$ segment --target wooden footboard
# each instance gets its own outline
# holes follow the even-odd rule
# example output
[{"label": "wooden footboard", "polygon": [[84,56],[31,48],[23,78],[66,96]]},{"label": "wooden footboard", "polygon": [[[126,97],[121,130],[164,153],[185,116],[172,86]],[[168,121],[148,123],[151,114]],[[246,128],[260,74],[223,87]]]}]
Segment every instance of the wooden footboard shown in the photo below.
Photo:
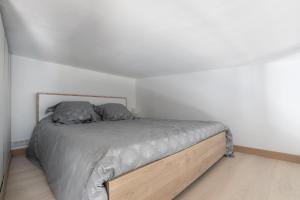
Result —
[{"label": "wooden footboard", "polygon": [[112,180],[107,183],[107,187],[109,198],[109,200],[152,200],[156,199],[163,200],[168,200],[173,198],[182,191],[224,155],[226,150],[226,144],[225,131],[219,134],[175,154],[162,159],[123,175]]}]

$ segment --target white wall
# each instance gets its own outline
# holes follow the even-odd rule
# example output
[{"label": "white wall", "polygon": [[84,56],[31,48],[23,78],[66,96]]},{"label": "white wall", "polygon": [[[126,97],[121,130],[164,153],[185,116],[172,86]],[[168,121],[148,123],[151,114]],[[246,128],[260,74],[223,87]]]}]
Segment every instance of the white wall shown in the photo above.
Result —
[{"label": "white wall", "polygon": [[[5,174],[6,168],[8,164],[10,149],[10,142],[11,138],[10,137],[10,58],[7,44],[1,18],[0,14],[0,185]],[[0,196],[0,200],[3,193],[1,191]]]},{"label": "white wall", "polygon": [[13,149],[24,144],[30,137],[35,124],[35,113],[36,109],[35,104],[35,96],[37,92],[55,92],[68,93],[89,94],[115,96],[126,96],[128,99],[128,107],[131,109],[136,107],[136,94],[135,79],[128,78],[106,74],[88,70],[81,69],[63,65],[39,61],[13,55],[11,60],[12,68],[12,139]]},{"label": "white wall", "polygon": [[200,72],[187,74],[141,79],[137,81],[137,109],[142,115],[150,117],[206,120],[216,120],[221,121],[228,125],[232,130],[235,144],[258,148],[278,151],[296,154],[300,154],[300,71],[300,53],[277,61],[249,66],[234,68],[204,71]]}]

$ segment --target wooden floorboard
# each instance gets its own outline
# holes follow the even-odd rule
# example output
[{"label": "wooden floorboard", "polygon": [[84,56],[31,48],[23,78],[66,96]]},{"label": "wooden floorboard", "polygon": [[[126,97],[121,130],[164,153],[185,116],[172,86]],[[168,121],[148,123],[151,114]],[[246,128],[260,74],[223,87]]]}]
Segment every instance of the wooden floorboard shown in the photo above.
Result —
[{"label": "wooden floorboard", "polygon": [[[198,179],[175,199],[177,200],[300,200],[300,165],[293,163],[251,155],[240,153],[236,153],[234,158],[223,158],[206,173]],[[8,180],[8,184],[6,194],[6,200],[55,200],[48,186],[42,171],[33,165],[23,156],[18,156],[12,158]]]},{"label": "wooden floorboard", "polygon": [[300,165],[294,163],[271,159],[253,155],[238,153],[236,153],[234,159],[224,159],[219,162],[204,175],[195,182],[186,190],[182,194],[178,196],[176,200],[295,200],[300,199]]},{"label": "wooden floorboard", "polygon": [[53,195],[49,188],[45,177],[42,171],[31,163],[30,161],[25,158],[25,156],[16,156],[12,158],[9,173],[8,180],[8,184],[6,189],[5,200],[55,200]]}]

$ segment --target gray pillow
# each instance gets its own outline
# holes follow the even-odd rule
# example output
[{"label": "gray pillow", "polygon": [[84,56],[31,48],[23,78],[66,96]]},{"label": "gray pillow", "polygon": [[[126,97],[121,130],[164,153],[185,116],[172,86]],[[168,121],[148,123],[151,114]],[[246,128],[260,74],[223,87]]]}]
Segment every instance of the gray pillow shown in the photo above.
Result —
[{"label": "gray pillow", "polygon": [[51,112],[52,109],[54,112],[52,118],[53,122],[63,124],[70,124],[87,123],[96,121],[97,117],[96,113],[94,111],[93,107],[89,102],[79,101],[71,101],[67,102],[62,102],[46,110]]},{"label": "gray pillow", "polygon": [[102,117],[102,120],[109,121],[114,121],[123,120],[134,119],[134,117],[132,114],[124,105],[115,103],[107,103],[109,104],[105,104],[98,106],[94,106],[94,109],[97,114]]}]

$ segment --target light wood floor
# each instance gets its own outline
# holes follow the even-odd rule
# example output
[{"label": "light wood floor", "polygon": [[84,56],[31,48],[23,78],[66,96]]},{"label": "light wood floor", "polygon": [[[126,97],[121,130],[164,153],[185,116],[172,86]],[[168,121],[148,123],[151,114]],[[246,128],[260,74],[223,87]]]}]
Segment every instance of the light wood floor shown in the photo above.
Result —
[{"label": "light wood floor", "polygon": [[[186,190],[175,199],[177,200],[300,200],[300,165],[292,163],[265,158],[246,154],[236,153],[234,159],[224,158],[220,161]],[[7,191],[5,200],[55,200],[46,182],[46,180],[42,172],[28,161],[25,157],[19,156],[12,159],[9,175]]]},{"label": "light wood floor", "polygon": [[9,171],[7,188],[6,189],[5,200],[55,200],[53,195],[49,188],[45,177],[42,171],[25,158],[25,156],[18,156],[12,158]]}]

